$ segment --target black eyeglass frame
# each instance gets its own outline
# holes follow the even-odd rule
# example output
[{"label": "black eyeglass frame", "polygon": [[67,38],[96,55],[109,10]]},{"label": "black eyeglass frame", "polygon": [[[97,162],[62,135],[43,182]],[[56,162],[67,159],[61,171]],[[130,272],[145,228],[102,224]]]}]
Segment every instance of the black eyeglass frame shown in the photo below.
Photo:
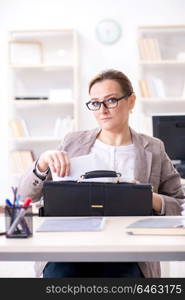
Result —
[{"label": "black eyeglass frame", "polygon": [[[91,103],[93,102],[91,100],[85,103],[88,109],[92,111],[95,111],[100,110],[102,104],[103,104],[105,108],[109,109],[113,109],[117,107],[118,103],[120,100],[128,98],[133,92],[129,92],[127,95],[123,96],[119,97],[121,98],[110,97],[109,99],[101,101],[96,101],[100,103],[99,108],[95,109],[88,108],[90,107],[88,105]],[[105,102],[106,101],[110,99],[114,99],[117,100],[116,105],[113,107],[108,107]]]}]

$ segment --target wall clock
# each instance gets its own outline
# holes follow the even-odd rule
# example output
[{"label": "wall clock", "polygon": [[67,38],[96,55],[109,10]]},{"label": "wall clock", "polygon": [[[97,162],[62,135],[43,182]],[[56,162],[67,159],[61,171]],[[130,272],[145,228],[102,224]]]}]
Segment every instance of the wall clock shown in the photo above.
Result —
[{"label": "wall clock", "polygon": [[104,19],[97,24],[96,29],[96,35],[99,41],[104,44],[113,44],[119,40],[121,36],[121,27],[119,23],[114,20],[110,19]]}]

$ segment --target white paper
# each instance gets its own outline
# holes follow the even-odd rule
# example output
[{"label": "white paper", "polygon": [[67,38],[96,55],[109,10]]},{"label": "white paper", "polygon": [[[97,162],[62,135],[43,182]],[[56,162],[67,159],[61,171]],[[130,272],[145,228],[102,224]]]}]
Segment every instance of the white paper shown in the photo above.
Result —
[{"label": "white paper", "polygon": [[100,231],[103,229],[105,222],[105,218],[103,217],[84,217],[72,218],[66,217],[68,218],[61,218],[44,220],[44,222],[38,227],[37,231],[53,232],[68,231]]},{"label": "white paper", "polygon": [[[83,175],[87,172],[98,170],[108,170],[107,167],[106,162],[105,164],[102,160],[100,164],[100,162],[97,158],[96,154],[92,153],[87,155],[76,157],[70,159],[70,172],[69,176],[61,177],[57,176],[56,173],[52,173],[52,175],[53,181],[70,180],[77,180],[79,179],[81,175]],[[91,179],[82,180],[85,181],[110,181],[112,182],[116,179],[110,178],[95,178]]]},{"label": "white paper", "polygon": [[[185,216],[185,204],[184,202],[181,206],[182,208],[181,215]],[[184,200],[185,200],[185,199],[184,198]]]}]

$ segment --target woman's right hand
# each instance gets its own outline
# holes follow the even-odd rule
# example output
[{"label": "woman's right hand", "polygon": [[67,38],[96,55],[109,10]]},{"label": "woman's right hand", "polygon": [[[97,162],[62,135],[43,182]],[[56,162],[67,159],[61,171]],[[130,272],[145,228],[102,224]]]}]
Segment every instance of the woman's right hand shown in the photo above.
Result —
[{"label": "woman's right hand", "polygon": [[57,176],[64,177],[62,176],[67,176],[69,175],[70,163],[67,153],[64,151],[59,151],[49,150],[51,151],[47,151],[41,154],[39,160],[38,158],[37,166],[40,172],[45,172],[48,168],[49,167],[51,171],[57,174]]}]

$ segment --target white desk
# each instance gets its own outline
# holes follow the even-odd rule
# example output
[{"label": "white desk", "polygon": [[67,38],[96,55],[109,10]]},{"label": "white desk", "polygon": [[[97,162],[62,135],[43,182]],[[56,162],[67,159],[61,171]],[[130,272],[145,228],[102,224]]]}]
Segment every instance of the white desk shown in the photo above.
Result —
[{"label": "white desk", "polygon": [[[11,261],[64,261],[130,261],[185,261],[185,236],[136,236],[128,235],[125,231],[125,227],[126,225],[144,217],[107,217],[104,230],[99,232],[60,232],[56,233],[36,232],[35,231],[38,226],[45,218],[34,217],[34,233],[33,237],[25,239],[8,239],[4,236],[0,236],[0,261]],[[0,217],[1,227],[4,221],[4,217]],[[165,218],[163,215],[161,218]],[[178,218],[183,218],[179,216]]]}]

